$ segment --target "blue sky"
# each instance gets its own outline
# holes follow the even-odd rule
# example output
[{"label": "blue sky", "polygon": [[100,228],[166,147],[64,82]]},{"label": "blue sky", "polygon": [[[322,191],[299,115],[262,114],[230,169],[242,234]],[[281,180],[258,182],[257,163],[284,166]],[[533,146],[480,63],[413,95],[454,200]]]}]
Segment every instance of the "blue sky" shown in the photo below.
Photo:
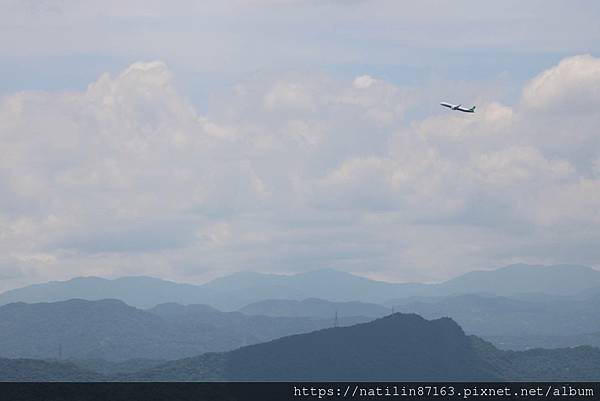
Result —
[{"label": "blue sky", "polygon": [[[515,262],[600,264],[595,244],[600,240],[600,141],[597,136],[600,77],[600,5],[595,1],[445,2],[253,0],[249,1],[132,1],[10,0],[0,4],[0,134],[3,157],[0,165],[0,274],[3,288],[82,275],[116,276],[145,274],[176,280],[198,282],[240,270],[289,273],[327,267],[394,281],[440,281],[474,269],[489,269]],[[478,106],[475,115],[458,115],[438,106],[442,100]]]},{"label": "blue sky", "polygon": [[3,46],[1,72],[11,77],[0,82],[0,90],[7,92],[25,89],[57,90],[62,89],[82,89],[103,72],[117,72],[134,61],[159,59],[167,62],[178,78],[180,90],[193,99],[204,100],[208,93],[258,73],[287,71],[291,69],[325,71],[343,79],[369,72],[397,85],[421,84],[437,79],[449,80],[488,81],[503,78],[507,84],[520,85],[543,69],[572,54],[598,52],[598,28],[596,23],[600,8],[594,1],[578,1],[567,7],[560,1],[503,2],[483,4],[475,1],[434,2],[426,1],[413,4],[391,1],[236,1],[214,2],[176,1],[168,5],[155,1],[104,2],[55,0],[34,0],[26,2],[11,0],[3,4]]}]

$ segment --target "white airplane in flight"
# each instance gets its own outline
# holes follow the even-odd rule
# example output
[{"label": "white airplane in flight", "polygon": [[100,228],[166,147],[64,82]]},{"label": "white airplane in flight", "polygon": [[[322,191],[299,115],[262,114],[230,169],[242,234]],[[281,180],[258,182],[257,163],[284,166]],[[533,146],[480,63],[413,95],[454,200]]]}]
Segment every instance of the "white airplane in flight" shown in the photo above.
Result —
[{"label": "white airplane in flight", "polygon": [[450,103],[443,102],[439,104],[445,107],[447,107],[453,110],[456,110],[468,113],[474,113],[475,111],[475,106],[474,106],[469,109],[463,108],[461,104],[457,105],[450,104]]}]

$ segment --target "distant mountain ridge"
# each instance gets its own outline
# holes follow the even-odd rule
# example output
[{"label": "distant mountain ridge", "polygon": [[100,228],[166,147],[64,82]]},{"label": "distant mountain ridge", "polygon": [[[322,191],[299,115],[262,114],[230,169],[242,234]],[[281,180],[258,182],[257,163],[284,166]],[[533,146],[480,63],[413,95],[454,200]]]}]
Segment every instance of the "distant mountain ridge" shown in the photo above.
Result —
[{"label": "distant mountain ridge", "polygon": [[[334,325],[333,316],[325,319],[254,316],[248,316],[238,312],[222,312],[206,305],[195,305],[161,304],[149,310],[141,310],[130,306],[118,300],[106,300],[90,301],[75,299],[66,301],[33,304],[17,303],[0,306],[0,357],[48,359],[56,358],[75,359],[101,359],[120,361],[135,358],[158,359],[174,359],[192,356],[212,351],[224,351],[293,334],[304,333]],[[349,319],[341,317],[338,323],[344,325],[367,321],[366,317]]]},{"label": "distant mountain ridge", "polygon": [[600,271],[591,268],[586,266],[562,264],[548,266],[540,265],[514,264],[499,269],[488,271],[473,271],[447,281],[441,284],[447,294],[476,293],[487,293],[499,295],[510,295],[532,293],[538,293],[562,295],[574,295],[589,289],[600,287]]},{"label": "distant mountain ridge", "polygon": [[107,279],[96,277],[78,277],[65,281],[56,281],[40,284],[36,284],[17,289],[6,291],[0,295],[0,304],[6,304],[16,302],[36,303],[43,302],[55,302],[73,299],[95,300],[108,299],[118,299],[132,306],[140,308],[149,308],[161,303],[169,302],[188,303],[200,303],[191,301],[198,297],[198,286],[187,284],[176,283],[156,278],[141,276],[131,276],[114,279]]},{"label": "distant mountain ridge", "polygon": [[283,275],[243,272],[216,279],[202,285],[181,284],[149,277],[127,277],[111,280],[93,277],[83,277],[61,282],[50,282],[7,291],[0,295],[0,305],[15,302],[51,302],[77,298],[92,300],[110,298],[119,299],[132,306],[143,308],[149,308],[159,304],[173,302],[181,304],[207,304],[222,310],[236,310],[250,304],[268,299],[284,299],[299,300],[315,298],[339,302],[357,301],[371,303],[382,303],[395,298],[442,296],[471,293],[485,293],[504,296],[532,293],[541,293],[559,295],[571,295],[600,288],[600,271],[584,266],[568,265],[542,266],[521,264],[508,266],[497,270],[471,272],[439,284],[399,283],[387,283],[329,269],[314,271],[292,275]]},{"label": "distant mountain ridge", "polygon": [[247,305],[238,311],[248,315],[262,315],[276,317],[313,317],[330,318],[334,316],[346,317],[351,316],[382,317],[391,313],[392,309],[378,304],[359,302],[335,302],[314,298],[310,298],[302,300],[292,300],[282,299],[261,301]]},{"label": "distant mountain ridge", "polygon": [[578,347],[583,345],[590,346],[600,349],[600,332],[590,332],[592,333],[563,335],[516,335],[508,336],[504,335],[486,336],[485,339],[491,342],[499,349],[520,351],[541,348],[548,349],[567,348]]},{"label": "distant mountain ridge", "polygon": [[537,297],[535,301],[528,301],[504,297],[467,294],[441,298],[435,301],[423,302],[412,302],[394,306],[397,311],[416,313],[426,318],[431,319],[447,316],[453,318],[469,333],[484,337],[489,336],[497,337],[504,336],[550,336],[581,335],[600,331],[600,297],[591,297],[587,299],[578,300],[574,298],[567,298],[563,300],[557,300],[553,297]]}]

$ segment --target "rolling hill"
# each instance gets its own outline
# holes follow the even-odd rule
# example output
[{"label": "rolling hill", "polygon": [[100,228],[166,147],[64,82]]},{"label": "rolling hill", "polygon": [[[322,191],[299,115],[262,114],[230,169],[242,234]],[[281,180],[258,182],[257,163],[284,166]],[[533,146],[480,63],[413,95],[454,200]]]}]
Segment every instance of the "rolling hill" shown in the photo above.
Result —
[{"label": "rolling hill", "polygon": [[[155,361],[142,361],[136,370],[135,362],[100,364],[96,362],[83,362],[80,367],[65,362],[16,359],[0,359],[0,381],[411,381],[600,381],[600,349],[589,347],[566,348],[553,350],[539,349],[519,352],[499,350],[491,344],[475,336],[467,336],[455,322],[448,318],[426,320],[417,315],[396,313],[370,322],[346,327],[331,328],[286,337],[225,352],[203,354],[199,356],[162,363]],[[90,372],[89,368],[101,369],[104,374]]]},{"label": "rolling hill", "polygon": [[[230,350],[245,345],[266,341],[288,335],[308,332],[334,325],[333,318],[324,319],[248,316],[238,312],[222,312],[205,305],[195,305],[161,304],[150,310],[140,310],[117,300],[88,301],[75,299],[61,302],[32,304],[16,303],[0,306],[0,356],[11,358],[29,358],[46,359],[50,358],[101,359],[121,361],[134,358],[159,359],[174,359],[197,355],[205,352]],[[365,318],[342,319],[338,323],[344,325],[369,320]]]}]

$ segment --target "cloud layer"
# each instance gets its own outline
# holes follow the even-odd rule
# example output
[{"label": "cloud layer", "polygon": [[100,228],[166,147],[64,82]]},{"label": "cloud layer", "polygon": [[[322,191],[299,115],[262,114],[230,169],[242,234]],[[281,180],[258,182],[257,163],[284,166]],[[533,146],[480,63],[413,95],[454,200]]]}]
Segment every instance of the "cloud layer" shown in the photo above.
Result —
[{"label": "cloud layer", "polygon": [[116,75],[104,74],[82,91],[13,93],[0,98],[0,240],[0,276],[7,287],[19,283],[84,275],[147,274],[182,280],[201,280],[239,270],[297,271],[328,267],[397,280],[440,280],[474,268],[488,268],[515,261],[598,263],[600,255],[593,244],[600,242],[600,135],[600,59],[585,54],[565,59],[531,79],[522,90],[521,98],[511,106],[483,96],[473,116],[436,108],[422,117],[406,117],[423,110],[424,94],[366,74],[345,81],[326,74],[287,73],[244,80],[217,94],[203,113],[176,90],[174,74],[164,62],[136,62]]}]

